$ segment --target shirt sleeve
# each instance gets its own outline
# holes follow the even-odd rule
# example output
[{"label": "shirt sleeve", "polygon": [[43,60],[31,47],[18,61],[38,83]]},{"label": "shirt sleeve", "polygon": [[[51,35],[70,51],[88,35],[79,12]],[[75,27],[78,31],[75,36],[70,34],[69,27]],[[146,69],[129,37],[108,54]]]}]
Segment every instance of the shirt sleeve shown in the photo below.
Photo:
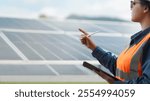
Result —
[{"label": "shirt sleeve", "polygon": [[121,83],[126,84],[150,84],[150,39],[147,46],[144,50],[144,51],[142,59],[142,73],[143,71],[142,76],[139,77],[134,80],[124,81],[125,82],[120,81],[116,81],[113,83],[119,84],[123,84]]},{"label": "shirt sleeve", "polygon": [[94,49],[92,53],[93,57],[95,57],[100,63],[101,64],[105,67],[110,70],[111,73],[115,75],[116,67],[116,63],[117,57],[110,52],[107,52],[100,48],[101,47],[96,47],[95,50]]}]

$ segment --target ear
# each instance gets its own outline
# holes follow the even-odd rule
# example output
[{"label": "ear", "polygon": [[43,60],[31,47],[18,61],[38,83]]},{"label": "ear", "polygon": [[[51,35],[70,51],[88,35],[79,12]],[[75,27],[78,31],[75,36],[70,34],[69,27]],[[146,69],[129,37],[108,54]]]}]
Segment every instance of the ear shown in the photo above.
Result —
[{"label": "ear", "polygon": [[150,12],[148,11],[150,10],[149,7],[145,6],[144,6],[144,13]]}]

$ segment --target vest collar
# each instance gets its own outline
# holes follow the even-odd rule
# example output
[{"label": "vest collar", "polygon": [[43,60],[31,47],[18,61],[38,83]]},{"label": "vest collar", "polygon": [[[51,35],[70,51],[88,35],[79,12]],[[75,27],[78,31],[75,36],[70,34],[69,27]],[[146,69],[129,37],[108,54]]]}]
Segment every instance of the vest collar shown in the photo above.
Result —
[{"label": "vest collar", "polygon": [[138,43],[139,42],[148,34],[150,33],[150,27],[148,28],[143,31],[141,31],[137,33],[132,36],[131,35],[131,39],[130,46],[131,46]]}]

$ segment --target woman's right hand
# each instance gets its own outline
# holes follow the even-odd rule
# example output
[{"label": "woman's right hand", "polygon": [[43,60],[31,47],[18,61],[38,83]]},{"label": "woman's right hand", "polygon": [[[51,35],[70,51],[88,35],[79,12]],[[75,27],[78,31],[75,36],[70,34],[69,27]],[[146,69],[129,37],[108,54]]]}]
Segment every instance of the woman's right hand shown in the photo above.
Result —
[{"label": "woman's right hand", "polygon": [[83,30],[81,29],[78,30],[83,33],[80,37],[80,39],[81,43],[88,47],[89,49],[94,50],[96,47],[95,43],[91,40],[89,34]]}]

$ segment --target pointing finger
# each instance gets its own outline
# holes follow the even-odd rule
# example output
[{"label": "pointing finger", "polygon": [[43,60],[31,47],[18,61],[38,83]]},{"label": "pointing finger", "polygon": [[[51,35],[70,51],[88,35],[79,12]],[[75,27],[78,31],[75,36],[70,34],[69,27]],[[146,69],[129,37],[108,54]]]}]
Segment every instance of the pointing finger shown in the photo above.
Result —
[{"label": "pointing finger", "polygon": [[83,30],[79,28],[79,31],[85,34],[86,35],[88,35],[88,33]]}]

